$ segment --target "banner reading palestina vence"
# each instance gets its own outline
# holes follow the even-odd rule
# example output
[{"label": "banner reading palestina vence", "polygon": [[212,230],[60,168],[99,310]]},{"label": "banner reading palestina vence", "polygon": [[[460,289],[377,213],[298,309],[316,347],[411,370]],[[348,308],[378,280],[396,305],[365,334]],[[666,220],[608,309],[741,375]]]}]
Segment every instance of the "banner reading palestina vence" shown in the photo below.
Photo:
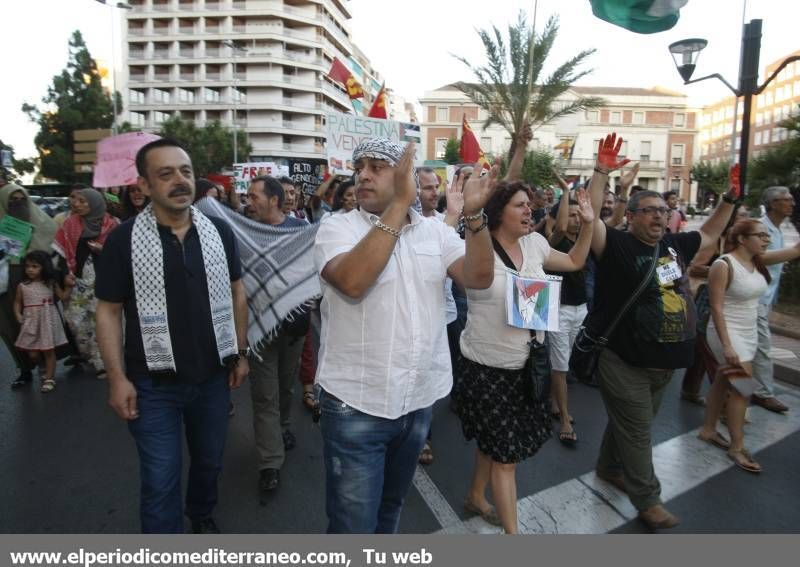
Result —
[{"label": "banner reading palestina vence", "polygon": [[349,175],[353,174],[352,154],[354,149],[362,140],[379,137],[386,138],[404,145],[412,141],[416,143],[415,165],[420,167],[423,163],[421,144],[421,129],[419,124],[401,122],[383,119],[376,119],[340,113],[329,113],[327,117],[326,144],[328,167],[329,172],[334,175],[339,174]]},{"label": "banner reading palestina vence", "polygon": [[289,166],[280,165],[273,162],[252,162],[244,163],[234,164],[234,189],[236,193],[242,194],[246,194],[251,180],[257,177],[267,175],[274,177],[289,176]]}]

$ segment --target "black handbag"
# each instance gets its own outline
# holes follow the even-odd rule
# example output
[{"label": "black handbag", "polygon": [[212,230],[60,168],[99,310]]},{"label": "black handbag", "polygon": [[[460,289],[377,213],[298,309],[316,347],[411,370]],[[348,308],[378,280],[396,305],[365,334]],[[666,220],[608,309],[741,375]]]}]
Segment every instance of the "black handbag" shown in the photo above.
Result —
[{"label": "black handbag", "polygon": [[[524,386],[530,397],[536,402],[543,402],[549,399],[551,375],[551,367],[549,351],[549,344],[546,333],[544,342],[539,342],[536,338],[534,330],[530,330],[531,339],[528,344],[530,349],[529,355],[522,373],[526,378]],[[506,252],[496,239],[492,238],[493,247],[495,251],[506,266],[516,273],[517,269]]]},{"label": "black handbag", "polygon": [[572,347],[569,362],[569,367],[576,379],[585,384],[595,385],[595,376],[601,352],[608,342],[617,325],[643,292],[655,271],[658,261],[660,246],[658,243],[654,249],[653,257],[649,270],[637,288],[615,317],[602,335],[595,337],[591,335],[585,324],[580,327]]}]

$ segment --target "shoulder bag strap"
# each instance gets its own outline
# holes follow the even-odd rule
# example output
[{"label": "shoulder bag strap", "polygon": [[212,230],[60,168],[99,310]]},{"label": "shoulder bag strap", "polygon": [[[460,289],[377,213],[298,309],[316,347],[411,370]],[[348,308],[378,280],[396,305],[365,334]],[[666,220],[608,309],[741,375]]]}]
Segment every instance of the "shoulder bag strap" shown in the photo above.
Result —
[{"label": "shoulder bag strap", "polygon": [[649,282],[656,268],[658,260],[660,248],[660,241],[655,247],[650,267],[647,273],[637,288],[627,302],[623,306],[615,318],[608,327],[603,335],[599,340],[603,342],[607,342],[616,327],[627,312],[640,296]]}]

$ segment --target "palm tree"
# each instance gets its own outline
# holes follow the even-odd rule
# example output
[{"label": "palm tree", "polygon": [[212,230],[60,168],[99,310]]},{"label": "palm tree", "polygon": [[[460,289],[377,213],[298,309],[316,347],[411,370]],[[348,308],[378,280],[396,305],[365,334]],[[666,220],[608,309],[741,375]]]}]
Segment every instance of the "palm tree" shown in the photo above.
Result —
[{"label": "palm tree", "polygon": [[460,82],[454,85],[472,101],[488,113],[483,125],[484,130],[494,124],[500,125],[511,135],[512,145],[509,151],[509,160],[513,156],[516,145],[525,124],[529,123],[533,132],[542,125],[560,117],[605,104],[603,99],[596,97],[581,97],[572,101],[560,101],[559,97],[579,79],[590,73],[591,69],[581,71],[577,69],[595,50],[584,50],[559,66],[548,76],[543,79],[542,70],[552,48],[559,29],[557,16],[552,16],[548,21],[541,35],[537,35],[533,27],[528,25],[524,13],[520,11],[517,22],[508,26],[508,47],[500,30],[494,25],[491,30],[477,30],[486,52],[487,64],[476,67],[464,57],[453,55],[471,70],[477,79],[477,83]]}]

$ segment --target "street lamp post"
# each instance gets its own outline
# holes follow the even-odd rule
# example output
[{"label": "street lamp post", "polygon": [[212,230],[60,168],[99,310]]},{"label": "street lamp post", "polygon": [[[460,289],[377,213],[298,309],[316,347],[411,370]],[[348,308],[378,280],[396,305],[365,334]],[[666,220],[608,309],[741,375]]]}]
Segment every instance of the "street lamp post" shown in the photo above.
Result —
[{"label": "street lamp post", "polygon": [[[687,39],[672,43],[669,47],[679,73],[684,80],[684,84],[690,84],[713,78],[720,79],[737,97],[743,97],[744,101],[739,158],[740,176],[742,183],[742,195],[746,195],[746,185],[750,135],[751,112],[753,96],[760,94],[783,69],[792,62],[800,60],[800,56],[791,56],[784,60],[772,74],[762,84],[758,86],[758,71],[760,54],[762,19],[754,19],[743,26],[738,89],[735,88],[718,73],[691,80],[700,52],[707,46],[707,41],[699,38]],[[737,118],[735,114],[734,125]]]},{"label": "street lamp post", "polygon": [[233,163],[238,163],[238,158],[237,119],[237,112],[239,97],[239,92],[237,86],[236,51],[246,52],[248,51],[245,47],[238,46],[231,40],[225,40],[221,43],[231,48],[233,81],[232,106],[232,125],[233,147]]},{"label": "street lamp post", "polygon": [[[112,86],[112,107],[113,111],[112,126],[112,134],[117,135],[117,121],[116,123],[118,109],[117,108],[116,85],[116,42],[114,30],[114,11],[110,10],[111,26],[112,56],[111,72]],[[127,10],[132,10],[132,6],[124,2],[119,2],[113,3],[106,0],[95,0],[98,2],[110,8],[117,8]]]}]

